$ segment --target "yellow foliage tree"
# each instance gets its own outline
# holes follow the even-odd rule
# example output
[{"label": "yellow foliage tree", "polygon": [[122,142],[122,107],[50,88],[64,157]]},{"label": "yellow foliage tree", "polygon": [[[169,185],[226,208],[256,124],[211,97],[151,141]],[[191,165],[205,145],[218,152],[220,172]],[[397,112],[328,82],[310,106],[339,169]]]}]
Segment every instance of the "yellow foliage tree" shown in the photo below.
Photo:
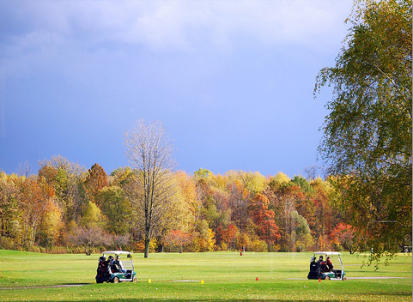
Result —
[{"label": "yellow foliage tree", "polygon": [[46,209],[43,215],[42,220],[41,226],[43,245],[51,247],[59,240],[60,233],[63,226],[62,219],[62,212],[60,208],[53,199],[48,199]]},{"label": "yellow foliage tree", "polygon": [[80,224],[81,226],[86,227],[95,227],[99,226],[103,223],[104,219],[104,217],[101,211],[97,206],[96,204],[90,201],[89,201],[86,209],[81,219]]}]

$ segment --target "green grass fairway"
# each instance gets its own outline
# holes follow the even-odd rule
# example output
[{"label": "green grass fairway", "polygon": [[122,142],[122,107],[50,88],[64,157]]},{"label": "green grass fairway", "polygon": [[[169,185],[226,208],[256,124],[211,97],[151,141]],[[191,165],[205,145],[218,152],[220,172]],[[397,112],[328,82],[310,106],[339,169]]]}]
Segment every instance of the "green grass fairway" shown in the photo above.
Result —
[{"label": "green grass fairway", "polygon": [[[69,254],[63,255],[52,255],[0,250],[0,301],[235,301],[394,301],[412,301],[412,256],[401,254],[387,266],[382,265],[378,271],[374,271],[374,267],[360,267],[364,258],[344,253],[342,257],[349,280],[343,281],[322,281],[306,279],[309,268],[309,260],[313,253],[248,253],[241,257],[237,252],[191,253],[176,254],[172,253],[150,254],[150,259],[144,259],[142,254],[134,254],[134,263],[138,279],[138,283],[96,284],[95,277],[99,254],[90,256]],[[333,263],[338,269],[339,263],[333,259]],[[383,276],[387,279],[376,279]],[[375,277],[366,279],[360,277]]]}]

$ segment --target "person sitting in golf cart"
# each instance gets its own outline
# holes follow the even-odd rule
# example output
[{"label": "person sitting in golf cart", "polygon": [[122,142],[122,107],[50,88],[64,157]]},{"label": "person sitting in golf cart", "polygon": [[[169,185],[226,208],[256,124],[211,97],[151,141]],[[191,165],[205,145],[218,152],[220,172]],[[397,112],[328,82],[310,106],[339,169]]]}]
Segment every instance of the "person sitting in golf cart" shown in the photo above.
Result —
[{"label": "person sitting in golf cart", "polygon": [[114,265],[114,260],[113,256],[109,256],[108,259],[109,263],[111,266]]},{"label": "person sitting in golf cart", "polygon": [[327,268],[326,263],[323,258],[323,256],[320,256],[318,261],[317,262],[317,267],[319,267],[319,270],[322,272],[328,271]]},{"label": "person sitting in golf cart", "polygon": [[122,263],[120,259],[120,255],[116,255],[116,261],[115,259],[114,263],[119,271],[124,272],[122,273],[126,273],[126,270],[124,268]]},{"label": "person sitting in golf cart", "polygon": [[326,261],[326,265],[328,269],[328,271],[332,271],[334,267],[330,259],[330,257],[327,257]]}]

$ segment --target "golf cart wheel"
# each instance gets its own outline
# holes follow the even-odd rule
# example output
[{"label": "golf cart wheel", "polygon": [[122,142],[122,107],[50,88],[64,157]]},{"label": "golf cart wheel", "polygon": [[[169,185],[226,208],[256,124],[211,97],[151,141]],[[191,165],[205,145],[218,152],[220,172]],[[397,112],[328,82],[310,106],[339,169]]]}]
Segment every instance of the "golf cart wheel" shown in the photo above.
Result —
[{"label": "golf cart wheel", "polygon": [[137,282],[137,278],[135,277],[133,277],[132,282]]},{"label": "golf cart wheel", "polygon": [[114,284],[119,283],[119,279],[120,278],[116,277],[113,279],[113,283],[116,283]]},{"label": "golf cart wheel", "polygon": [[342,280],[344,281],[347,280],[346,276],[344,276]]},{"label": "golf cart wheel", "polygon": [[331,277],[327,276],[326,275],[325,280],[330,280],[330,278]]}]

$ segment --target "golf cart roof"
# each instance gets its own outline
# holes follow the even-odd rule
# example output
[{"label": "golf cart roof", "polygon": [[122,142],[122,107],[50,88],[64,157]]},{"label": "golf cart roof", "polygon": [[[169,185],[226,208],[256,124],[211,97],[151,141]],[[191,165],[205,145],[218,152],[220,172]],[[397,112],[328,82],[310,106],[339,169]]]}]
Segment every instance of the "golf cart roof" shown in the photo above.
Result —
[{"label": "golf cart roof", "polygon": [[117,254],[115,255],[124,254],[132,254],[132,252],[126,251],[105,251],[101,254]]},{"label": "golf cart roof", "polygon": [[315,252],[314,255],[325,255],[330,256],[337,255],[341,255],[341,253],[337,252],[331,252],[328,251],[324,252]]}]

